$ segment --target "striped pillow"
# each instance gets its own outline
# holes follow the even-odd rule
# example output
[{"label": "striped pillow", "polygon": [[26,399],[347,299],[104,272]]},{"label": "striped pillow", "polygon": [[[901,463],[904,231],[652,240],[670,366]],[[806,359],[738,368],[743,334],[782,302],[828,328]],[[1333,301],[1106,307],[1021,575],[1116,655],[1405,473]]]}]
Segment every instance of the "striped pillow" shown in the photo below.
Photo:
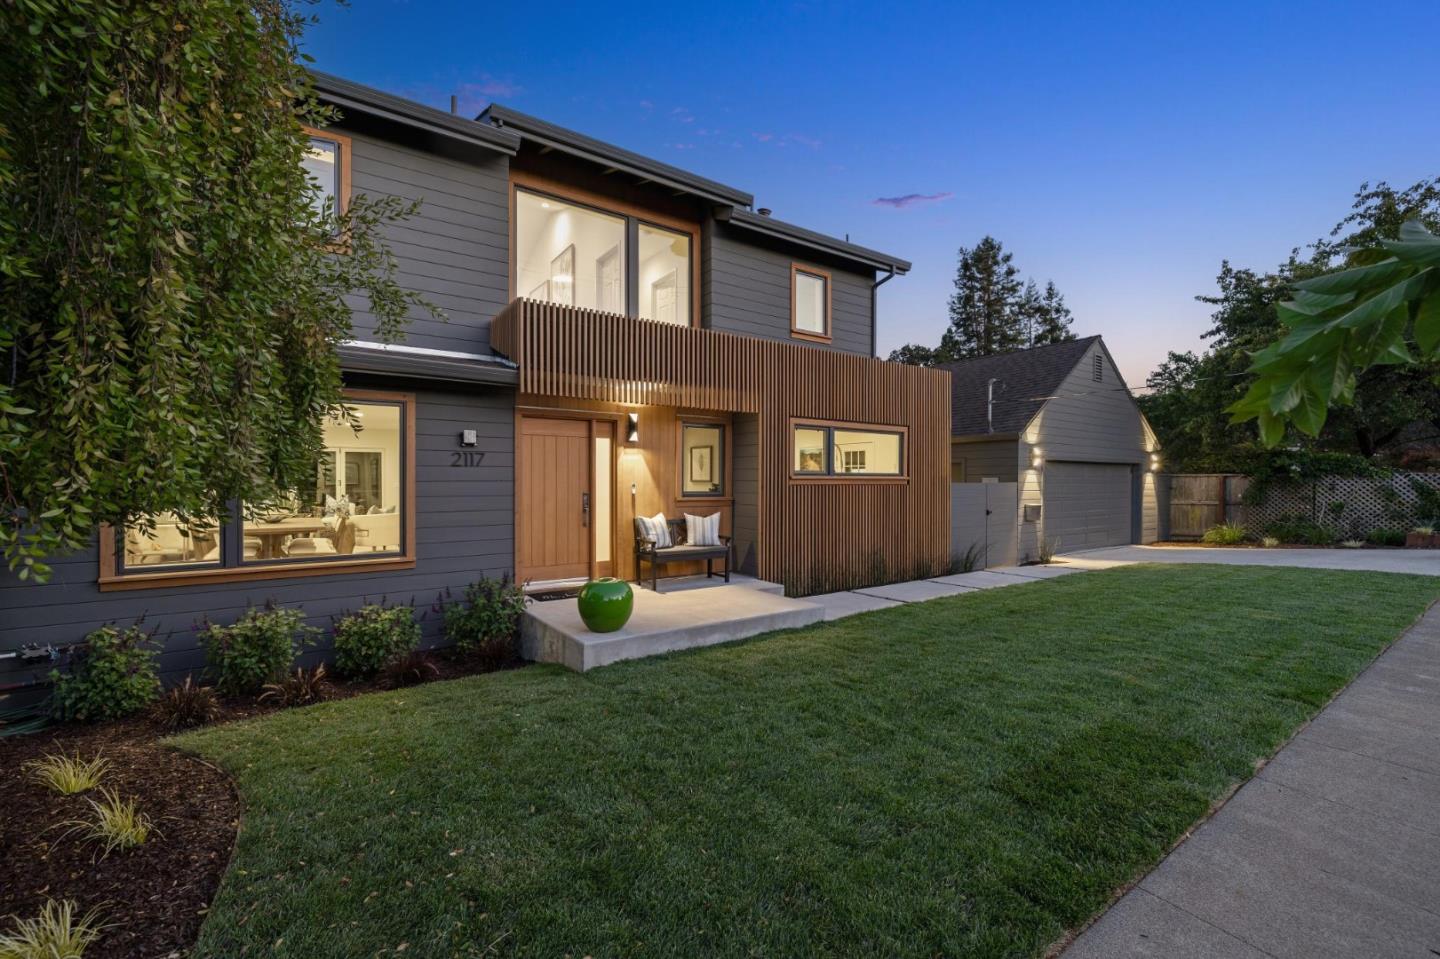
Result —
[{"label": "striped pillow", "polygon": [[645,537],[652,541],[655,548],[667,548],[673,545],[669,530],[668,522],[663,512],[651,517],[637,517]]},{"label": "striped pillow", "polygon": [[718,512],[708,516],[702,517],[686,513],[685,518],[687,526],[687,544],[697,546],[720,546],[719,529],[720,514]]}]

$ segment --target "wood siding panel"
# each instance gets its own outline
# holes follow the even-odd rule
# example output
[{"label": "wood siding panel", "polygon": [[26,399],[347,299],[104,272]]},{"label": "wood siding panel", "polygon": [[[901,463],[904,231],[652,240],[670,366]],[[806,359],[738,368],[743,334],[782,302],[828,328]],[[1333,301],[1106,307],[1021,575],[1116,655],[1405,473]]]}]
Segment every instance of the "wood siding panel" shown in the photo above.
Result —
[{"label": "wood siding panel", "polygon": [[[352,196],[394,196],[422,202],[416,215],[385,229],[398,266],[397,280],[407,289],[414,290],[444,311],[449,321],[436,320],[419,311],[413,313],[403,342],[410,346],[488,354],[488,322],[508,301],[508,161],[501,154],[470,162],[444,157],[364,134],[347,132],[352,138]],[[357,339],[373,339],[375,321],[365,297],[349,297]]]},{"label": "wood siding panel", "polygon": [[[517,300],[496,317],[491,332],[493,348],[519,364],[522,395],[571,398],[640,409],[644,436],[646,406],[756,414],[758,438],[756,572],[762,578],[784,583],[791,595],[804,595],[878,581],[933,575],[947,566],[949,541],[949,372],[923,369],[791,343],[675,326],[527,300]],[[839,478],[832,481],[790,480],[792,417],[908,428],[906,478],[895,480]]]},{"label": "wood siding panel", "polygon": [[[130,623],[141,616],[164,639],[160,667],[170,679],[202,666],[204,657],[194,631],[203,618],[231,623],[250,606],[270,601],[304,608],[309,623],[326,631],[320,646],[304,659],[315,662],[328,650],[331,619],[368,601],[414,602],[427,646],[441,642],[439,617],[428,611],[445,589],[457,590],[482,575],[498,576],[513,569],[513,489],[514,393],[488,389],[462,393],[434,390],[416,390],[416,562],[413,569],[372,573],[354,572],[309,577],[101,592],[97,583],[98,555],[95,547],[53,560],[54,578],[44,585],[21,582],[0,569],[0,650],[14,649],[25,643],[70,644],[106,622]],[[458,433],[462,428],[476,428],[484,461],[477,467],[453,466]],[[29,669],[9,661],[0,662],[0,682],[19,682],[47,674],[50,666]],[[379,379],[351,377],[351,385],[380,389],[395,385]]]}]

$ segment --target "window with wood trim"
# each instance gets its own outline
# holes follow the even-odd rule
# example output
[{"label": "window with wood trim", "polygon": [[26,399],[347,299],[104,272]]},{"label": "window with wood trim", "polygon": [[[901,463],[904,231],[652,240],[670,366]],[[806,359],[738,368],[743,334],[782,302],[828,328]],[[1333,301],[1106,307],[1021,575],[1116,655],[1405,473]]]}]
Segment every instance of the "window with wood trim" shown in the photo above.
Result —
[{"label": "window with wood trim", "polygon": [[828,423],[824,424],[796,423],[793,428],[792,475],[798,478],[811,477],[876,477],[895,478],[905,476],[905,431],[856,425]]},{"label": "window with wood trim", "polygon": [[332,132],[306,127],[310,141],[301,164],[312,183],[310,199],[317,216],[337,217],[345,212],[349,203],[350,165],[350,138]]},{"label": "window with wood trim", "polygon": [[227,517],[207,520],[186,519],[167,512],[129,524],[116,534],[114,553],[101,556],[101,582],[132,584],[284,575],[296,570],[341,572],[354,566],[413,561],[414,498],[413,481],[414,435],[414,401],[411,395],[355,391],[347,394],[344,407],[322,425],[324,447],[314,469],[313,481],[269,504],[233,503]]},{"label": "window with wood trim", "polygon": [[792,281],[792,335],[799,338],[827,340],[831,339],[831,277],[828,272],[792,263],[791,275]]}]

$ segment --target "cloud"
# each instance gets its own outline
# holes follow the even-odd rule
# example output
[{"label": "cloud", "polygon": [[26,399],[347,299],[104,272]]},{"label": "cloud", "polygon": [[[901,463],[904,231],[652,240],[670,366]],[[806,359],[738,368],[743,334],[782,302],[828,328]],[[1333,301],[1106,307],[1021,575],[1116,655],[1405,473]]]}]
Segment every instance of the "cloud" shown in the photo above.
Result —
[{"label": "cloud", "polygon": [[786,140],[814,149],[819,149],[823,142],[818,139],[800,134],[792,134],[787,135]]},{"label": "cloud", "polygon": [[943,201],[951,198],[954,194],[948,191],[931,194],[912,193],[894,197],[882,197],[872,200],[872,205],[881,206],[887,206],[897,209],[903,209],[913,206]]},{"label": "cloud", "polygon": [[755,132],[751,134],[755,139],[762,143],[769,142],[774,139],[774,135],[770,133],[765,133]]},{"label": "cloud", "polygon": [[435,82],[409,86],[402,89],[400,94],[420,101],[434,104],[441,109],[448,109],[451,95],[457,97],[457,110],[461,116],[473,117],[497,99],[514,97],[523,92],[523,87],[513,81],[500,79],[488,74],[481,73],[477,79],[461,82]]},{"label": "cloud", "polygon": [[639,101],[639,106],[644,110],[648,112],[654,110],[654,103],[646,98]]},{"label": "cloud", "polygon": [[690,150],[695,149],[696,145],[694,143],[678,142],[676,143],[668,143],[665,145],[669,148],[679,150]]},{"label": "cloud", "polygon": [[756,140],[762,143],[769,143],[782,148],[792,144],[798,144],[817,151],[822,145],[822,140],[804,134],[796,133],[775,134],[771,132],[752,132],[751,136]]},{"label": "cloud", "polygon": [[681,107],[677,107],[671,110],[671,114],[678,122],[689,124],[694,122],[695,118],[688,109]]}]

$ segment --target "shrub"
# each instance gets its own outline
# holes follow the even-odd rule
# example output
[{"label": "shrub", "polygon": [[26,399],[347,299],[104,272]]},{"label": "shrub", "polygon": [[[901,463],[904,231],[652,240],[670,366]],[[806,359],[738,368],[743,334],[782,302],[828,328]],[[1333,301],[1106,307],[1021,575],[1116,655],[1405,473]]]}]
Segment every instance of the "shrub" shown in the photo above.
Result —
[{"label": "shrub", "polygon": [[113,625],[106,625],[90,633],[80,645],[72,650],[68,673],[52,671],[51,678],[54,683],[52,710],[57,718],[85,722],[115,719],[137,712],[155,699],[160,691],[160,683],[156,673],[153,634],[145,631],[138,623],[123,629]]},{"label": "shrub", "polygon": [[1281,541],[1276,537],[1267,535],[1261,538],[1261,545],[1266,548],[1275,548],[1281,545]]},{"label": "shrub", "polygon": [[1322,546],[1332,544],[1337,538],[1337,534],[1329,527],[1300,516],[1285,516],[1265,526],[1264,533],[1286,543]]},{"label": "shrub", "polygon": [[373,675],[392,660],[412,651],[418,646],[421,638],[421,630],[410,605],[387,607],[382,603],[363,606],[359,611],[342,618],[333,626],[334,660],[337,671],[343,675],[354,676]]},{"label": "shrub", "polygon": [[206,651],[207,663],[215,675],[217,689],[228,694],[255,693],[266,684],[283,678],[297,654],[320,631],[304,624],[302,611],[268,605],[263,608],[251,608],[232,626],[206,624],[199,634]]},{"label": "shrub", "polygon": [[429,655],[425,652],[414,650],[391,660],[380,670],[380,684],[386,688],[393,689],[416,685],[428,682],[438,677],[439,670]]},{"label": "shrub", "polygon": [[90,761],[81,760],[77,754],[74,758],[61,755],[48,755],[41,759],[26,763],[25,767],[30,773],[33,780],[54,791],[66,795],[78,794],[98,786],[109,765],[108,761],[98,757]]},{"label": "shrub", "polygon": [[[444,602],[443,619],[445,637],[462,653],[473,655],[486,664],[497,667],[514,658],[520,619],[528,602],[520,586],[512,583],[507,575],[497,579],[483,578],[467,587],[460,601]],[[446,600],[451,596],[447,589]]]},{"label": "shrub", "polygon": [[1051,564],[1062,542],[1058,539],[1046,539],[1042,538],[1038,546],[1038,562],[1041,564]]},{"label": "shrub", "polygon": [[977,543],[972,543],[964,552],[952,555],[949,573],[970,573],[979,568],[982,560],[982,546]]},{"label": "shrub", "polygon": [[260,702],[272,702],[283,707],[301,706],[328,699],[333,691],[323,663],[311,669],[298,668],[292,673],[288,674],[278,682],[267,684],[259,698]]},{"label": "shrub", "polygon": [[1213,526],[1202,535],[1202,542],[1211,545],[1231,546],[1243,543],[1247,538],[1247,533],[1244,527],[1238,523],[1228,522]]},{"label": "shrub", "polygon": [[1366,545],[1365,541],[1356,539],[1346,539],[1339,544],[1344,548],[1351,549],[1357,549],[1362,548]]},{"label": "shrub", "polygon": [[183,683],[168,690],[156,706],[157,719],[166,729],[173,730],[192,728],[212,722],[220,715],[219,703],[212,687],[196,685],[192,677],[187,675]]},{"label": "shrub", "polygon": [[1407,537],[1403,530],[1395,528],[1378,528],[1373,530],[1366,536],[1366,540],[1373,545],[1391,547],[1404,546]]},{"label": "shrub", "polygon": [[0,935],[0,956],[4,959],[82,959],[86,949],[93,944],[108,927],[98,921],[98,910],[92,910],[81,916],[76,915],[77,906],[74,902],[49,900],[42,908],[39,916],[33,919],[22,919],[16,916],[13,930]]},{"label": "shrub", "polygon": [[147,814],[139,811],[135,800],[122,800],[113,790],[102,790],[102,799],[89,799],[92,815],[91,819],[70,821],[60,824],[72,827],[64,835],[78,834],[82,842],[95,842],[102,846],[101,859],[116,849],[127,850],[143,844],[154,830],[153,822]]}]

